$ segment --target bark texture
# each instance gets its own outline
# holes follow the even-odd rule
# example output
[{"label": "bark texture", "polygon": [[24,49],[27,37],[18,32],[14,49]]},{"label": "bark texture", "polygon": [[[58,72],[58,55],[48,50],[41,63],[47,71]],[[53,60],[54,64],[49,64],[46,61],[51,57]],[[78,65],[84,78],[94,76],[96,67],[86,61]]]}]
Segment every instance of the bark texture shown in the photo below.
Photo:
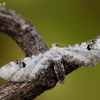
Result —
[{"label": "bark texture", "polygon": [[[26,56],[30,56],[38,54],[40,52],[44,52],[48,50],[48,49],[43,40],[34,26],[29,22],[21,16],[15,12],[9,9],[5,8],[0,8],[0,31],[1,31],[7,34],[15,40],[21,48],[25,54]],[[9,82],[0,88],[0,100],[31,100],[35,98],[42,93],[47,90],[52,88],[56,85],[57,81],[58,81],[54,72],[53,65],[51,65],[46,71],[45,76],[43,78],[39,78],[39,79],[34,81],[34,82],[27,83]],[[70,73],[76,69],[80,67],[78,66],[74,66],[74,64],[70,64],[63,62],[64,63],[65,71],[66,75]]]}]

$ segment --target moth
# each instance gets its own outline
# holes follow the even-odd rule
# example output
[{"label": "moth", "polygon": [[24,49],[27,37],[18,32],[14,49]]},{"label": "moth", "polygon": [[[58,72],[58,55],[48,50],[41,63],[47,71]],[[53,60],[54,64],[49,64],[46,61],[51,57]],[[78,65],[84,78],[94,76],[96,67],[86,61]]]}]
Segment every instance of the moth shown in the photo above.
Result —
[{"label": "moth", "polygon": [[41,76],[45,75],[45,71],[49,66],[50,68],[51,63],[53,63],[55,73],[57,78],[60,83],[64,83],[65,79],[65,73],[64,66],[63,62],[69,63],[73,63],[74,65],[81,66],[93,66],[99,62],[100,62],[100,35],[98,35],[98,36],[93,39],[92,39],[89,41],[78,44],[65,46],[63,47],[59,47],[55,44],[52,44],[51,48],[47,51],[48,52],[38,54],[37,56],[33,55],[32,57],[28,57],[24,58],[14,61],[11,62],[7,64],[2,67],[1,66],[0,73],[0,77],[10,81],[19,82],[28,82],[38,78],[39,77],[43,77]]}]

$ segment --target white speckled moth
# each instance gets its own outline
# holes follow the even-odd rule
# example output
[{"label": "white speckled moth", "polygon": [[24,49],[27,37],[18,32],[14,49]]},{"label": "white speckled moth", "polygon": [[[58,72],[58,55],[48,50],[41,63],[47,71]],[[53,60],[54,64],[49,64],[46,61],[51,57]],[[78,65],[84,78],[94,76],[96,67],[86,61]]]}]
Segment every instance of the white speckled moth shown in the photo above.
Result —
[{"label": "white speckled moth", "polygon": [[100,35],[97,36],[97,37],[89,41],[81,43],[82,44],[69,45],[61,48],[56,45],[57,44],[52,44],[50,50],[42,54],[40,52],[40,54],[36,56],[28,57],[14,61],[11,62],[7,64],[2,67],[1,66],[0,73],[0,77],[10,81],[19,82],[26,82],[31,81],[38,78],[38,76],[41,76],[45,74],[45,72],[44,70],[48,68],[52,62],[50,61],[53,61],[54,67],[55,72],[58,80],[60,83],[63,83],[65,78],[65,72],[64,68],[63,61],[69,63],[74,63],[74,65],[81,66],[93,66],[97,63],[100,62]]}]

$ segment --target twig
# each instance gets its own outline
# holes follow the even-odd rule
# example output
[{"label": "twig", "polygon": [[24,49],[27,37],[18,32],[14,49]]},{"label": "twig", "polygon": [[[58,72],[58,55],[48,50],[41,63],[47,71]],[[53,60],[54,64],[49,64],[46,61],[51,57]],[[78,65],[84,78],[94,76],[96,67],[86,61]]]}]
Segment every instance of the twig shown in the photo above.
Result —
[{"label": "twig", "polygon": [[[0,8],[0,31],[2,31],[4,32],[13,38],[18,44],[22,49],[26,56],[30,56],[40,53],[38,52],[43,52],[48,50],[48,49],[45,44],[41,37],[38,33],[35,27],[29,22],[21,16],[13,11],[10,10],[5,8]],[[42,93],[47,90],[52,88],[56,85],[57,81],[57,80],[56,76],[54,72],[53,65],[51,65],[46,71],[45,76],[43,78],[39,78],[39,79],[34,81],[34,82],[27,83],[23,83],[9,82],[5,85],[1,87],[0,88],[0,100],[31,100],[35,98]],[[75,66],[71,64],[69,65],[68,63],[64,63],[65,71],[66,75],[78,68],[80,66]]]}]

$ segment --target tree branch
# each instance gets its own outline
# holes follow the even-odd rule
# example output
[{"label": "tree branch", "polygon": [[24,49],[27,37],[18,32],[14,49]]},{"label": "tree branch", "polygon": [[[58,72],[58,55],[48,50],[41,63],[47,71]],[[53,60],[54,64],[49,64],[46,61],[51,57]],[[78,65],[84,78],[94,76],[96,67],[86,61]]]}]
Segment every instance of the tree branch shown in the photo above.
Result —
[{"label": "tree branch", "polygon": [[[38,52],[43,52],[48,50],[48,49],[41,37],[34,26],[29,22],[21,16],[13,11],[10,10],[5,8],[0,8],[0,31],[4,32],[14,39],[22,49],[26,56],[30,56],[40,53]],[[45,75],[42,79],[41,77],[33,82],[27,83],[9,82],[5,85],[1,87],[0,88],[0,100],[31,100],[35,98],[42,93],[47,90],[52,88],[56,85],[57,81],[58,81],[54,72],[53,65],[51,65],[46,71]],[[70,73],[76,69],[80,67],[78,66],[73,65],[75,64],[70,64],[63,62],[64,63],[65,71],[66,75]]]}]

